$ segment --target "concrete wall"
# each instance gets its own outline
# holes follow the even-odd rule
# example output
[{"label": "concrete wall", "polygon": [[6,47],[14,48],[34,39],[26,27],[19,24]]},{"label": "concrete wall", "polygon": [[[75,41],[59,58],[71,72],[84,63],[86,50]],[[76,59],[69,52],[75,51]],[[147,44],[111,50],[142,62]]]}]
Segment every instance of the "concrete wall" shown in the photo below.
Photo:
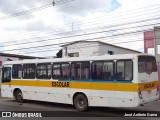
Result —
[{"label": "concrete wall", "polygon": [[[108,51],[113,51],[114,52],[114,54],[130,54],[130,53],[135,53],[133,51],[130,51],[126,49],[120,48],[115,46],[111,46],[106,44],[99,43],[99,45],[100,47],[99,47],[99,55],[105,55],[105,54],[108,54]],[[135,52],[136,53],[136,52]]]},{"label": "concrete wall", "polygon": [[76,42],[76,43],[68,45],[62,48],[62,57],[67,57],[69,53],[79,53],[79,57],[86,56],[97,56],[102,55],[109,54],[108,51],[113,51],[115,55],[116,54],[123,54],[136,53],[136,52],[121,48],[114,46],[101,43],[97,42]]},{"label": "concrete wall", "polygon": [[88,42],[77,42],[79,43],[72,44],[67,46],[67,49],[64,47],[63,46],[62,53],[62,57],[66,57],[66,49],[67,51],[67,53],[77,53],[78,52],[79,53],[79,57],[86,56],[95,56],[99,55],[99,44],[96,42],[92,42],[92,44]]}]

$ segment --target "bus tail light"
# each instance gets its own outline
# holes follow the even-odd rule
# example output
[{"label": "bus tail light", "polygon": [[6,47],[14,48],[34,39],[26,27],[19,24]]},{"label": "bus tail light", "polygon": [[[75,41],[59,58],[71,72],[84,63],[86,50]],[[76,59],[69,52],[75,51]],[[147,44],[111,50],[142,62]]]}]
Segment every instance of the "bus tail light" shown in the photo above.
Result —
[{"label": "bus tail light", "polygon": [[140,99],[142,99],[142,94],[140,86],[138,86],[138,94]]},{"label": "bus tail light", "polygon": [[156,95],[159,95],[159,86],[158,84]]}]

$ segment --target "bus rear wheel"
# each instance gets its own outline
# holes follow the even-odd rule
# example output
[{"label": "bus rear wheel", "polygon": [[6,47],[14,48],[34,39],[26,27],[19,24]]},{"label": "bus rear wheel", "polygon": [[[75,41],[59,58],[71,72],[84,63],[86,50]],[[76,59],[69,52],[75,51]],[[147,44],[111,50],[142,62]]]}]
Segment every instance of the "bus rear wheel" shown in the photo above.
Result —
[{"label": "bus rear wheel", "polygon": [[23,103],[22,102],[24,101],[22,92],[20,91],[22,90],[16,90],[14,95],[17,102]]},{"label": "bus rear wheel", "polygon": [[74,105],[77,110],[82,112],[87,110],[88,108],[88,101],[85,95],[81,94],[79,94],[75,97],[74,101]]}]

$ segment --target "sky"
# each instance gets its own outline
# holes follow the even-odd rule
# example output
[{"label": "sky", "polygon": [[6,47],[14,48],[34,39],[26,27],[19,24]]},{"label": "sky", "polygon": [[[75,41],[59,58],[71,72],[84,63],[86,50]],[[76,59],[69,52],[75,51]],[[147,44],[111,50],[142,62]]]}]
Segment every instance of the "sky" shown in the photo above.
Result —
[{"label": "sky", "polygon": [[[1,0],[0,9],[0,52],[15,54],[44,57],[51,56],[55,56],[56,54],[61,48],[60,46],[68,42],[82,40],[98,40],[119,46],[143,52],[143,33],[127,34],[124,33],[129,33],[137,31],[148,30],[152,29],[154,26],[149,24],[159,25],[160,22],[159,19],[152,19],[160,17],[160,0],[54,0],[54,6],[50,4],[52,4],[53,0],[32,0],[28,1],[24,0]],[[21,12],[25,11],[18,16],[17,17],[15,13]],[[29,13],[25,10],[30,10],[31,12]],[[118,34],[126,34],[119,36]],[[147,21],[145,20],[150,19]]]}]

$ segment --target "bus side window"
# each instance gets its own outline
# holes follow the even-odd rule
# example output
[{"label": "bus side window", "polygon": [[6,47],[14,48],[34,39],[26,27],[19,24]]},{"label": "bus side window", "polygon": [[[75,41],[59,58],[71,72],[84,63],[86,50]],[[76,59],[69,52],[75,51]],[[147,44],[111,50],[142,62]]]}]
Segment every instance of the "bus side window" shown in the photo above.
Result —
[{"label": "bus side window", "polygon": [[95,61],[97,62],[93,62],[92,65],[92,79],[97,80],[97,79],[100,80],[102,79],[103,69],[103,62],[99,61]]},{"label": "bus side window", "polygon": [[21,79],[22,77],[22,65],[20,64],[16,64],[12,66],[12,78],[15,79]]},{"label": "bus side window", "polygon": [[133,64],[132,60],[118,60],[116,66],[117,64],[116,68],[117,67],[116,75],[116,79],[119,80],[132,80],[133,78]]},{"label": "bus side window", "polygon": [[114,61],[96,61],[92,63],[92,79],[95,80],[113,80],[114,78]]},{"label": "bus side window", "polygon": [[80,69],[81,63],[79,62],[73,62],[71,65],[71,76],[73,80],[77,79],[77,80],[81,79],[80,76],[81,72],[80,74]]},{"label": "bus side window", "polygon": [[51,79],[51,63],[40,63],[38,64],[37,65],[37,72],[36,77],[39,79]]},{"label": "bus side window", "polygon": [[89,79],[89,75],[90,67],[90,62],[81,62],[81,79],[85,80],[88,79]]},{"label": "bus side window", "polygon": [[90,62],[86,61],[82,62],[73,62],[71,65],[71,77],[74,81],[75,79],[80,80],[85,80],[89,79],[90,74],[89,76],[90,66]]},{"label": "bus side window", "polygon": [[68,63],[62,63],[61,66],[61,79],[69,79],[70,71],[70,64]]},{"label": "bus side window", "polygon": [[34,64],[23,64],[23,79],[35,79],[35,73],[36,65]]},{"label": "bus side window", "polygon": [[53,79],[60,79],[61,77],[60,67],[60,63],[56,63],[54,64],[53,65],[53,72],[52,73]]},{"label": "bus side window", "polygon": [[11,68],[9,67],[4,67],[3,70],[2,79],[2,83],[6,82],[10,82],[11,80]]},{"label": "bus side window", "polygon": [[114,61],[105,61],[103,65],[103,70],[102,79],[107,80],[113,80],[114,78]]}]

